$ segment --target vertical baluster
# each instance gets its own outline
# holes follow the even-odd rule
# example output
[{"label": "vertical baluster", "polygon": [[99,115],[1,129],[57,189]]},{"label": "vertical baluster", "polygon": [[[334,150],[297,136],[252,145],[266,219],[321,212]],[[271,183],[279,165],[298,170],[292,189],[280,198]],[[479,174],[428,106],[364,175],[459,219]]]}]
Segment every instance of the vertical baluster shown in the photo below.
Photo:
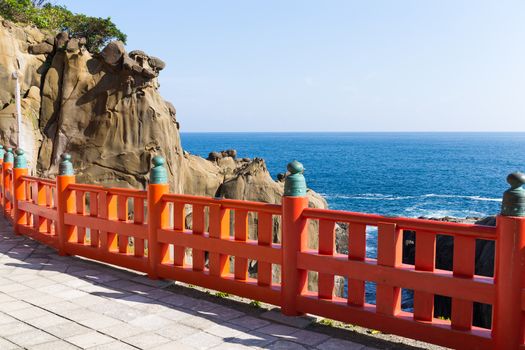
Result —
[{"label": "vertical baluster", "polygon": [[[258,245],[263,246],[270,246],[272,243],[273,223],[272,214],[268,213],[258,212]],[[270,286],[272,282],[272,264],[267,262],[261,261],[259,259],[257,272],[258,274],[258,285],[263,286]]]},{"label": "vertical baluster", "polygon": [[[77,189],[76,194],[76,213],[80,215],[84,215],[85,213],[85,192],[83,191],[78,191]],[[85,237],[86,229],[87,228],[78,226],[77,229],[77,242],[83,245],[85,241]]]},{"label": "vertical baluster", "polygon": [[[89,210],[91,218],[92,217],[98,217],[99,211],[99,203],[101,195],[100,194],[100,197],[98,192],[90,192],[89,196],[90,200],[90,206]],[[99,247],[99,230],[96,230],[92,228],[90,228],[90,243],[91,247]]]},{"label": "vertical baluster", "polygon": [[[185,204],[182,202],[173,202],[174,226],[174,230],[181,231],[185,231]],[[174,245],[174,266],[184,266],[185,252],[185,247],[181,246]]]},{"label": "vertical baluster", "polygon": [[[421,230],[416,232],[416,242],[415,265],[415,269],[418,271],[434,271],[435,263],[436,241],[436,235],[432,232],[425,231]],[[424,321],[430,321],[433,319],[434,305],[434,295],[430,293],[414,290],[414,319]]]},{"label": "vertical baluster", "polygon": [[[117,219],[117,209],[116,196],[106,192],[99,192],[99,217],[103,219],[112,220]],[[101,246],[105,252],[113,252],[118,250],[117,244],[116,233],[104,231],[100,230],[100,240]]]},{"label": "vertical baluster", "polygon": [[[454,239],[453,266],[453,275],[456,277],[470,278],[474,275],[475,257],[475,238],[459,236],[455,236]],[[472,328],[473,306],[473,302],[454,298],[452,300],[452,307],[451,320],[453,328],[461,330],[469,330]]]},{"label": "vertical baluster", "polygon": [[[210,239],[229,239],[230,210],[223,207],[220,204],[210,205],[209,226],[209,231]],[[216,276],[224,276],[229,273],[229,256],[224,254],[210,252],[209,259],[209,266],[210,274]]]},{"label": "vertical baluster", "polygon": [[[47,190],[45,185],[40,183],[35,183],[34,189],[35,191],[33,196],[34,204],[36,204],[43,207],[47,207],[47,203],[46,194]],[[37,231],[42,233],[46,232],[47,233],[51,233],[49,229],[50,220],[46,218],[35,215],[33,221],[34,219],[34,226]]]},{"label": "vertical baluster", "polygon": [[[364,224],[350,223],[348,229],[349,240],[348,249],[349,249],[348,256],[349,260],[364,261],[366,254],[366,225]],[[348,305],[363,306],[365,301],[365,282],[360,280],[352,279],[352,276],[348,276]]]},{"label": "vertical baluster", "polygon": [[[192,230],[194,235],[202,235],[204,232],[205,221],[204,214],[204,206],[199,204],[193,204],[192,221]],[[203,250],[193,249],[192,252],[193,266],[193,270],[198,271],[203,271],[205,264],[205,255]]]},{"label": "vertical baluster", "polygon": [[[45,203],[47,208],[55,208],[53,200],[53,191],[52,187],[48,186],[45,186]],[[52,220],[46,220],[46,231],[53,235],[56,235],[55,224],[56,223]]]},{"label": "vertical baluster", "polygon": [[[134,210],[134,223],[142,225],[144,221],[144,199],[136,197],[133,202]],[[134,255],[138,257],[144,257],[144,239],[135,237],[134,240]]]},{"label": "vertical baluster", "polygon": [[[335,237],[335,222],[327,220],[319,220],[319,242],[318,253],[324,255],[333,256],[334,251]],[[323,273],[319,273],[318,282],[318,297],[324,299],[332,299],[333,295],[334,281],[334,275],[330,274]]]},{"label": "vertical baluster", "polygon": [[[245,242],[247,238],[248,230],[248,213],[246,210],[236,209],[234,215],[234,230],[235,240],[238,241]],[[242,280],[246,280],[248,276],[247,263],[247,259],[235,256],[234,267],[235,279]]]},{"label": "vertical baluster", "polygon": [[[402,237],[401,230],[397,228],[395,224],[387,223],[378,223],[378,248],[377,259],[378,265],[383,266],[395,267],[401,265],[402,261]],[[400,311],[401,305],[401,288],[389,286],[378,283],[376,291],[376,302],[377,312],[386,315],[395,315]]]},{"label": "vertical baluster", "polygon": [[[127,221],[128,215],[128,197],[121,195],[117,195],[117,217],[119,221],[123,222]],[[129,240],[128,236],[123,234],[124,233],[119,232],[117,237],[118,245],[118,249],[119,253],[127,253],[127,249]]]}]

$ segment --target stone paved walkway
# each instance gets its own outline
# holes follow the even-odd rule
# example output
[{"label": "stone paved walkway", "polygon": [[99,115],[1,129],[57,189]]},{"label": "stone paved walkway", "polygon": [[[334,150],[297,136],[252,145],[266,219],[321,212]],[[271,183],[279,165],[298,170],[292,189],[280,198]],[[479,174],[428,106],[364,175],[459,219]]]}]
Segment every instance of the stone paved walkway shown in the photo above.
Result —
[{"label": "stone paved walkway", "polygon": [[[254,348],[275,349],[317,349],[324,350],[347,349],[374,349],[370,346],[333,337],[322,332],[295,328],[259,318],[257,312],[249,312],[253,307],[243,304],[239,307],[231,307],[220,300],[213,302],[213,298],[190,288],[169,286],[168,282],[152,281],[141,275],[78,258],[58,256],[55,251],[27,238],[13,235],[11,227],[1,218],[0,225],[0,350],[21,349],[50,350],[77,349],[236,349]],[[344,333],[351,333],[343,330],[335,330]]]}]

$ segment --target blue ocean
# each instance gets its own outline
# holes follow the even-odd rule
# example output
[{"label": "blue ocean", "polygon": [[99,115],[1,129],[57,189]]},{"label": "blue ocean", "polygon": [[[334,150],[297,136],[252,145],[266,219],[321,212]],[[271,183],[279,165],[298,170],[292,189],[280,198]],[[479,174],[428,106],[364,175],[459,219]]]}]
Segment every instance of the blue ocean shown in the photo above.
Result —
[{"label": "blue ocean", "polygon": [[[236,149],[239,157],[264,158],[272,178],[285,171],[288,161],[296,159],[303,163],[308,187],[322,194],[332,209],[410,217],[482,217],[497,214],[500,209],[502,193],[507,189],[506,176],[513,171],[525,171],[525,133],[182,133],[183,148],[191,153],[205,157],[212,151]],[[377,253],[377,230],[367,230],[367,256],[375,258]],[[411,292],[403,289],[402,308],[411,312],[413,299]],[[366,301],[375,304],[375,284],[366,282]]]},{"label": "blue ocean", "polygon": [[502,194],[508,187],[505,180],[508,173],[518,170],[525,171],[525,133],[182,133],[183,148],[191,153],[205,157],[212,151],[236,149],[239,157],[260,157],[264,159],[272,176],[285,171],[288,162],[294,159],[303,162],[308,186],[325,196],[331,208],[335,209],[411,217],[427,216],[432,217],[479,217],[497,214]]}]

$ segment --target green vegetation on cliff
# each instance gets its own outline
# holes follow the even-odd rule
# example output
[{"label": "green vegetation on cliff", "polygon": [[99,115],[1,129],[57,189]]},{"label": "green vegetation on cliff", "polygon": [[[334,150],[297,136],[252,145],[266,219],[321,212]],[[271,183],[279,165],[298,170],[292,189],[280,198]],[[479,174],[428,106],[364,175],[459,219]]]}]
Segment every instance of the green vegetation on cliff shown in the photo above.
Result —
[{"label": "green vegetation on cliff", "polygon": [[64,6],[54,5],[44,0],[0,0],[0,15],[6,19],[10,20],[17,23],[25,23],[34,25],[39,28],[49,30],[56,32],[65,31],[69,33],[70,37],[85,37],[87,41],[86,48],[91,52],[97,52],[106,44],[111,40],[117,39],[126,42],[126,35],[119,30],[110,18],[91,17],[83,14],[76,14],[71,12]]}]

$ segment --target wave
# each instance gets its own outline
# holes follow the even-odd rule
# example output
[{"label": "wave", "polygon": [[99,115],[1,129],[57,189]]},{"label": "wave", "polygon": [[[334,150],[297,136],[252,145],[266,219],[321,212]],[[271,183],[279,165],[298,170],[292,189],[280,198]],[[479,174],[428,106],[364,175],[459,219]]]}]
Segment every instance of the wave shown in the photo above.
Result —
[{"label": "wave", "polygon": [[348,195],[342,194],[338,194],[332,195],[326,194],[322,194],[325,198],[330,199],[342,199],[365,200],[373,200],[392,201],[412,199],[437,198],[462,199],[477,201],[485,201],[502,202],[501,198],[496,198],[477,196],[460,195],[440,194],[427,194],[415,196],[402,196],[386,194],[374,193],[365,193],[363,194]]}]

